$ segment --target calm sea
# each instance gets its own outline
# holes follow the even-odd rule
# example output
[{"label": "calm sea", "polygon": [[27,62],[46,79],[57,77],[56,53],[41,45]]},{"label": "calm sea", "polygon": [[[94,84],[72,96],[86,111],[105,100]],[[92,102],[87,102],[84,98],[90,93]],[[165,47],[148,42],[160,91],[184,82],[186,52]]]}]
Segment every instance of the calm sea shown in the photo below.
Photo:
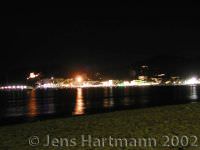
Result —
[{"label": "calm sea", "polygon": [[59,117],[68,117],[80,115],[86,115],[105,112],[109,112],[118,110],[131,109],[168,105],[174,105],[178,104],[198,102],[200,95],[200,86],[157,86],[153,87],[134,87],[92,88],[65,89],[32,90],[6,91],[0,91],[0,125],[17,123],[24,122],[28,122]]}]

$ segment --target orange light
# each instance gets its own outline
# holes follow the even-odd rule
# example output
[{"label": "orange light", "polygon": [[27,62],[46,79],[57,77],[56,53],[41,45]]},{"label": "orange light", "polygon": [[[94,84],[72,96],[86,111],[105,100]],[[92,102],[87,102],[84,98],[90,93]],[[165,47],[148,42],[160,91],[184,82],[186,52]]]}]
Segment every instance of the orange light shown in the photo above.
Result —
[{"label": "orange light", "polygon": [[76,81],[80,83],[83,82],[83,78],[81,76],[77,76],[76,79]]},{"label": "orange light", "polygon": [[74,113],[76,115],[81,115],[85,113],[84,110],[85,105],[84,107],[84,101],[82,88],[78,88],[77,91],[76,103]]}]

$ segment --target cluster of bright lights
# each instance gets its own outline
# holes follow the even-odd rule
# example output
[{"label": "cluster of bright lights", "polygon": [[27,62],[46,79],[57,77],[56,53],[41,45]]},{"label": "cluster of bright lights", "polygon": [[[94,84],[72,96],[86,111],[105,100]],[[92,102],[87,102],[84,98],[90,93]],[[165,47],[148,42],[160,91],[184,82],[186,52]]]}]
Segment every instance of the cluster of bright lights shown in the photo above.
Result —
[{"label": "cluster of bright lights", "polygon": [[193,85],[200,84],[200,81],[195,77],[193,77],[185,81],[184,82],[185,85]]},{"label": "cluster of bright lights", "polygon": [[118,87],[127,86],[146,86],[153,85],[157,85],[160,83],[150,82],[140,82],[136,80],[130,81],[125,81],[119,84],[116,84],[112,81],[114,80],[110,80],[102,82],[102,84],[97,85],[93,85],[86,83],[79,87],[116,87],[120,86]]},{"label": "cluster of bright lights", "polygon": [[[154,81],[136,80],[128,81],[110,80],[105,81],[101,82],[85,81],[85,80],[82,76],[78,75],[80,76],[76,76],[72,81],[67,83],[67,84],[63,82],[57,83],[55,84],[54,82],[50,81],[40,85],[36,87],[39,88],[45,88],[43,89],[52,88],[79,88],[100,87],[120,87],[137,86],[148,86],[165,85],[193,85],[200,84],[200,80],[194,77],[189,79],[185,81],[176,81],[170,82],[172,81],[166,81],[165,84],[161,84],[161,82]],[[165,74],[161,74],[158,76],[165,76]],[[52,78],[51,78],[52,80],[54,79]]]},{"label": "cluster of bright lights", "polygon": [[[82,84],[84,85],[78,86],[83,88],[96,87],[103,87],[103,85],[99,84],[100,85],[95,85],[87,83]],[[70,86],[73,87],[77,87],[75,86]]]},{"label": "cluster of bright lights", "polygon": [[114,80],[110,80],[102,82],[102,86],[108,86],[109,87],[114,86],[113,81]]},{"label": "cluster of bright lights", "polygon": [[130,82],[129,86],[146,86],[155,84],[156,83],[146,82],[139,82],[135,80],[134,80]]},{"label": "cluster of bright lights", "polygon": [[79,77],[77,77],[76,79],[75,77],[75,82],[73,83],[74,82],[67,84],[60,84],[48,83],[37,86],[37,88],[46,88],[44,89],[49,88],[76,88],[81,87],[81,88],[98,87],[114,87],[131,86],[146,86],[153,85],[157,85],[160,83],[151,82],[147,82],[138,80],[128,81],[124,81],[121,83],[114,82],[114,80],[110,80],[101,82],[98,84],[91,84],[90,82],[84,81],[83,82],[83,78]]},{"label": "cluster of bright lights", "polygon": [[46,88],[44,89],[49,88],[56,88],[60,87],[55,84],[51,83],[45,83],[47,84],[40,85],[36,88]]},{"label": "cluster of bright lights", "polygon": [[37,73],[39,74],[35,74],[33,71],[31,74],[30,72],[29,78],[28,76],[27,80],[36,78],[41,74]]},{"label": "cluster of bright lights", "polygon": [[1,90],[14,90],[21,89],[21,90],[29,88],[27,86],[19,85],[14,85],[12,86],[4,86],[0,87]]},{"label": "cluster of bright lights", "polygon": [[147,86],[152,85],[156,85],[159,83],[150,82],[146,82],[142,81],[142,82],[137,80],[133,80],[133,81],[128,82],[130,81],[124,81],[122,85],[121,83],[121,86]]}]

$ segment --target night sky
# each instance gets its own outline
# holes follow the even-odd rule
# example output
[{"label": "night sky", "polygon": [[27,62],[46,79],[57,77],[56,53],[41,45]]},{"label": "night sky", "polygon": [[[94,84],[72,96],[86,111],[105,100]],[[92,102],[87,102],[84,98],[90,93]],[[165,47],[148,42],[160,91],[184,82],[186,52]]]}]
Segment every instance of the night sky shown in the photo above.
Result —
[{"label": "night sky", "polygon": [[16,8],[1,10],[1,53],[0,58],[1,76],[1,80],[16,78],[31,71],[42,72],[46,75],[56,75],[61,76],[73,74],[75,72],[101,72],[110,75],[128,76],[129,71],[133,70],[139,65],[146,64],[167,72],[182,73],[190,71],[196,73],[200,71],[199,65],[200,47],[200,18],[197,13],[199,9],[190,7],[191,8],[146,8],[148,6],[138,5],[131,8],[123,6],[116,8],[95,8],[91,9],[85,8],[80,9],[76,8]]}]

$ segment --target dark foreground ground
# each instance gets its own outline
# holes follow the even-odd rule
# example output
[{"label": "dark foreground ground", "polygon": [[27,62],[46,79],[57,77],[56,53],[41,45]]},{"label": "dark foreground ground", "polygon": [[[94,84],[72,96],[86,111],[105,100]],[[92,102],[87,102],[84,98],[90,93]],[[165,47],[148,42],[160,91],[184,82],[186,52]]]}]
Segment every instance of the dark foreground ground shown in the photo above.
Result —
[{"label": "dark foreground ground", "polygon": [[[89,149],[134,149],[138,150],[142,149],[147,150],[157,150],[186,149],[193,150],[200,149],[200,104],[193,104],[159,107],[135,110],[131,110],[102,114],[76,117],[65,119],[54,119],[45,121],[0,127],[0,150],[31,150],[33,149],[42,150],[51,149],[49,150],[60,149],[82,149],[80,150]],[[49,135],[50,137],[50,144],[45,146]],[[92,139],[88,141],[84,143],[83,138],[88,140],[90,135]],[[30,137],[34,137],[31,140]],[[104,145],[103,143],[103,139],[104,137]]]}]

